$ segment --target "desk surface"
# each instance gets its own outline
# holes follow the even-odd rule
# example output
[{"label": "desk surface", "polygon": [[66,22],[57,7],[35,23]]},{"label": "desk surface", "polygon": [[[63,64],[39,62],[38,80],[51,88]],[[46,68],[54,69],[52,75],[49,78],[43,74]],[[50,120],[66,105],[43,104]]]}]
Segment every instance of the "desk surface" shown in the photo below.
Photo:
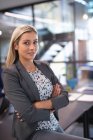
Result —
[{"label": "desk surface", "polygon": [[[74,122],[86,111],[90,109],[93,105],[93,91],[92,90],[91,95],[89,92],[89,96],[90,94],[92,98],[92,100],[88,101],[90,100],[86,101],[85,99],[85,101],[79,100],[80,98],[83,99],[80,97],[85,96],[88,95],[87,91],[84,93],[82,93],[82,96],[80,94],[79,98],[78,96],[76,100],[76,97],[75,100],[71,101],[70,101],[69,105],[59,110],[59,120],[61,125],[65,130],[67,128]],[[75,94],[73,93],[72,93],[73,95]]]}]

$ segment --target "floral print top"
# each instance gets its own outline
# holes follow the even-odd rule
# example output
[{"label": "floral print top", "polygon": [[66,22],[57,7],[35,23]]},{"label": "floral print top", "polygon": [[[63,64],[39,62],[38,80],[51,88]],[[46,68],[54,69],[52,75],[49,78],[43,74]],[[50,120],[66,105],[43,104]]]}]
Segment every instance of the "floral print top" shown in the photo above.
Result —
[{"label": "floral print top", "polygon": [[[50,80],[38,69],[37,70],[33,72],[29,72],[29,73],[31,77],[35,83],[38,89],[40,96],[40,100],[46,100],[50,98],[52,93],[53,87],[53,86]],[[50,120],[48,121],[40,121],[38,122],[38,126],[36,130],[42,130],[44,129],[47,130],[45,129],[50,130],[56,130],[58,128],[59,124],[59,123],[56,118],[52,112],[50,112]]]}]

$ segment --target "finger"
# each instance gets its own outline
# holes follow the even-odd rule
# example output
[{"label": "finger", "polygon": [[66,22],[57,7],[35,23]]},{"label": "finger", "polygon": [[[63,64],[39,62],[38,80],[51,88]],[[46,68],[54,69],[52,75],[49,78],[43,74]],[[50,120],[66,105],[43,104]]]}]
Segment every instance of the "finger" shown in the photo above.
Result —
[{"label": "finger", "polygon": [[57,93],[56,92],[56,86],[54,86],[53,90],[53,94]]},{"label": "finger", "polygon": [[61,89],[59,88],[56,89],[56,94],[59,95],[61,91]]},{"label": "finger", "polygon": [[57,84],[53,86],[53,90],[52,97],[56,96],[60,94],[60,86],[61,85]]},{"label": "finger", "polygon": [[56,84],[56,87],[61,89],[61,88],[60,84]]},{"label": "finger", "polygon": [[59,91],[61,91],[61,87],[58,83],[57,86],[56,86]]}]

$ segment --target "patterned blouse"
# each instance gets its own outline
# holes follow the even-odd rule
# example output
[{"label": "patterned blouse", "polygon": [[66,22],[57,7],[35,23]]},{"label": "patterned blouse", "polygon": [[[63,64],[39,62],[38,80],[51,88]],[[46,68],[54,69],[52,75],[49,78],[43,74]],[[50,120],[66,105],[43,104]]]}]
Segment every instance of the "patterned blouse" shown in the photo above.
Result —
[{"label": "patterned blouse", "polygon": [[[53,87],[51,81],[38,69],[34,72],[29,72],[29,73],[31,77],[35,83],[38,89],[40,96],[40,100],[45,100],[49,99],[49,96],[50,98],[52,93]],[[48,121],[40,121],[38,122],[38,126],[36,130],[41,130],[45,129],[50,130],[57,130],[57,129],[59,125],[59,123],[52,112],[50,112],[50,120]]]}]

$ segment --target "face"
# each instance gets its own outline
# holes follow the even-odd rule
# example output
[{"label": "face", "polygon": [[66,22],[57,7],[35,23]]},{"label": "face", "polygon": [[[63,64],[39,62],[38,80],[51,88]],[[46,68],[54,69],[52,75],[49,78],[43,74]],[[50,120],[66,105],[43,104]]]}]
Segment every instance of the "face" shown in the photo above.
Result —
[{"label": "face", "polygon": [[28,33],[24,33],[20,38],[19,43],[15,45],[15,50],[17,50],[19,55],[19,60],[22,61],[33,61],[34,57],[35,58],[38,48],[38,35],[34,32],[26,32]]}]

